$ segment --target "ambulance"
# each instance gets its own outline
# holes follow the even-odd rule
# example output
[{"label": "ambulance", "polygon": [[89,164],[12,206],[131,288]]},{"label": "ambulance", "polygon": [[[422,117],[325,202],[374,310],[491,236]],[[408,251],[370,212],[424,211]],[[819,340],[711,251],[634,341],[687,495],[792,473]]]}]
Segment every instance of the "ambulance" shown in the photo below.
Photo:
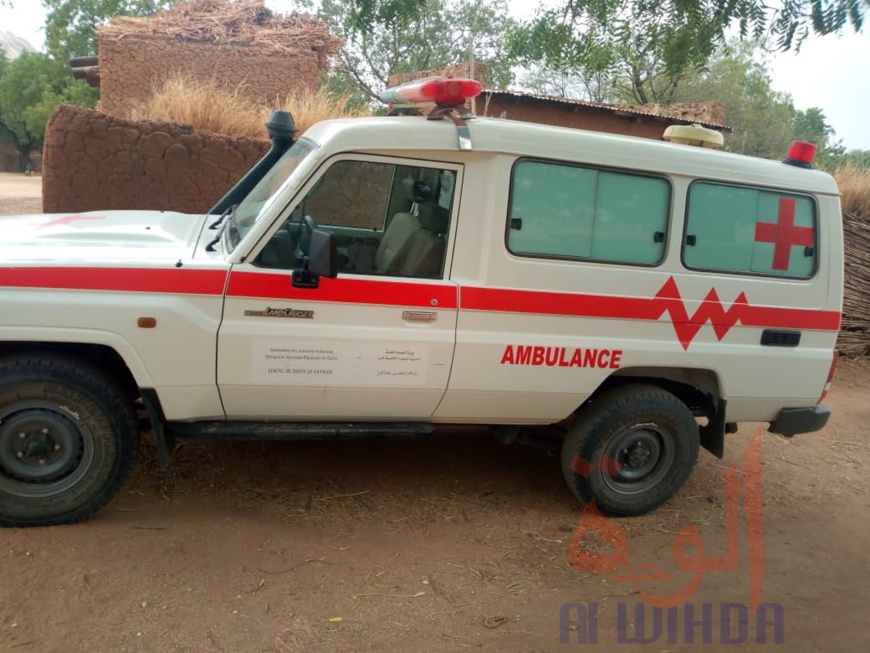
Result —
[{"label": "ambulance", "polygon": [[785,161],[765,160],[682,144],[472,116],[464,107],[481,89],[472,79],[429,78],[392,89],[383,96],[401,115],[321,122],[299,136],[288,114],[278,112],[268,124],[274,147],[207,216],[153,211],[105,211],[77,214],[0,217],[0,523],[9,526],[68,524],[92,515],[118,493],[133,466],[141,431],[150,431],[164,466],[176,438],[265,439],[349,438],[370,435],[425,436],[441,425],[486,425],[504,443],[528,440],[531,426],[553,426],[569,491],[609,515],[640,515],[661,505],[682,488],[703,446],[719,457],[738,422],[761,422],[785,437],[823,429],[830,413],[822,403],[834,374],[843,285],[843,247],[838,189],[829,175],[811,168],[814,146],[796,142]]}]

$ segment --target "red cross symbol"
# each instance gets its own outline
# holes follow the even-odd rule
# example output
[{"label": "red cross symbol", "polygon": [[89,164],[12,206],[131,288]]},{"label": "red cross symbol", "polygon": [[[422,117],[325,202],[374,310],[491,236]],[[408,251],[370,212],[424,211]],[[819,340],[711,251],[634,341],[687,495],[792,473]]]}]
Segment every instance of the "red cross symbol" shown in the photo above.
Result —
[{"label": "red cross symbol", "polygon": [[814,243],[814,228],[794,226],[795,209],[796,203],[794,199],[780,198],[777,223],[766,223],[760,222],[756,223],[755,242],[766,242],[775,244],[772,268],[776,270],[788,270],[790,262],[791,246],[798,246],[812,247]]},{"label": "red cross symbol", "polygon": [[67,225],[75,221],[82,220],[104,220],[106,216],[92,215],[87,215],[80,214],[76,215],[71,215],[60,218],[44,223],[39,226],[39,229],[55,226]]}]

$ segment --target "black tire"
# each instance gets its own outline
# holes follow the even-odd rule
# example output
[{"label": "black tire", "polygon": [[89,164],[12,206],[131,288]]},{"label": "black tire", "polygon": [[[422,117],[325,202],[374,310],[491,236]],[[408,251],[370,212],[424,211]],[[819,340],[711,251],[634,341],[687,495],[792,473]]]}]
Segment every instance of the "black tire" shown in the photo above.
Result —
[{"label": "black tire", "polygon": [[0,526],[58,525],[81,521],[101,508],[116,495],[132,469],[138,442],[138,431],[132,401],[109,375],[84,361],[62,355],[34,353],[0,359]]},{"label": "black tire", "polygon": [[580,413],[563,442],[561,461],[563,473],[570,489],[583,504],[593,500],[601,513],[619,516],[642,515],[663,504],[676,494],[690,475],[698,455],[699,443],[698,426],[689,408],[674,395],[656,386],[632,384],[616,387],[605,391]]}]

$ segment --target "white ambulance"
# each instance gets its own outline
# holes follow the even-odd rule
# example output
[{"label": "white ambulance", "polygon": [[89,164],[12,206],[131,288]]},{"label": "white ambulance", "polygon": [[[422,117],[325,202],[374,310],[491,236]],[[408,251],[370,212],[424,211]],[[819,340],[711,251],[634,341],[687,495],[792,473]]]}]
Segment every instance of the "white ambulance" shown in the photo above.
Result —
[{"label": "white ambulance", "polygon": [[457,107],[481,90],[475,81],[437,78],[399,87],[387,99],[436,102],[431,115],[322,121],[297,139],[275,119],[275,148],[209,216],[146,211],[0,217],[0,524],[20,526],[76,522],[95,512],[116,494],[133,466],[140,430],[137,414],[147,415],[163,465],[173,437],[305,439],[427,434],[441,424],[489,425],[502,441],[522,440],[525,425],[562,425],[562,467],[571,492],[609,514],[635,516],[672,498],[691,473],[701,445],[721,457],[724,435],[742,421],[769,422],[771,432],[790,435],[822,429],[830,412],[821,404],[834,373],[843,284],[843,249],[838,191],[830,175],[810,169],[813,147],[798,143],[783,163],[684,145],[494,119],[472,119]]}]

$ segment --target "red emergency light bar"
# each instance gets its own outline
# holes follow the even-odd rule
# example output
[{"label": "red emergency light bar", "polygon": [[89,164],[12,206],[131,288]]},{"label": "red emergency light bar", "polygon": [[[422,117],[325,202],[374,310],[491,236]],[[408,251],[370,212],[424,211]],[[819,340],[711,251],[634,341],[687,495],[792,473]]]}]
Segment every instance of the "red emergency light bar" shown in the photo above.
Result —
[{"label": "red emergency light bar", "polygon": [[788,153],[783,162],[787,164],[805,168],[811,168],[813,160],[816,154],[817,146],[813,143],[798,141],[793,141]]},{"label": "red emergency light bar", "polygon": [[466,100],[478,96],[482,91],[482,85],[473,79],[463,78],[433,77],[412,81],[405,84],[387,89],[380,93],[379,97],[382,102],[389,104],[402,104],[433,103],[442,107],[450,107],[463,105]]}]

